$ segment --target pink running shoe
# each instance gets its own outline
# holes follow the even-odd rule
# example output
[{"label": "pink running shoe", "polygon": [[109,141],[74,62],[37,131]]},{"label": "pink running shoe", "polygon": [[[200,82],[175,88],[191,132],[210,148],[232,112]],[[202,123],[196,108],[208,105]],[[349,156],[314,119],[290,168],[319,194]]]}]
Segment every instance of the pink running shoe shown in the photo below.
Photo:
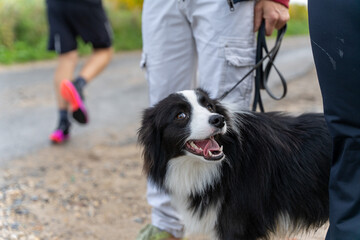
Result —
[{"label": "pink running shoe", "polygon": [[69,139],[69,133],[67,134],[65,134],[63,130],[59,129],[56,130],[50,135],[50,139],[53,143],[58,144],[62,143],[67,140]]},{"label": "pink running shoe", "polygon": [[84,104],[80,94],[73,83],[69,80],[65,80],[61,82],[60,91],[62,96],[66,101],[70,103],[72,111],[72,115],[74,119],[78,122],[82,124],[86,124],[88,121],[88,117],[85,105]]},{"label": "pink running shoe", "polygon": [[70,130],[71,124],[69,121],[60,121],[59,125],[55,131],[49,137],[51,141],[55,144],[59,144],[69,139],[70,134]]}]

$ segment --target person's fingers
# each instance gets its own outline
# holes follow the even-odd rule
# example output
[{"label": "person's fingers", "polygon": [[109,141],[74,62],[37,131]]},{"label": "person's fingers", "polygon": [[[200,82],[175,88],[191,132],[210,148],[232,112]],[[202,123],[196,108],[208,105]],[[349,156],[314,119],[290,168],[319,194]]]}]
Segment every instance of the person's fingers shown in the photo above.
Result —
[{"label": "person's fingers", "polygon": [[278,29],[282,28],[286,23],[289,19],[289,13],[287,7],[279,3],[267,0],[259,0],[255,6],[254,15],[254,31],[258,31],[259,28],[261,24],[262,19],[265,19],[265,23],[266,33],[267,36],[271,35],[275,28]]},{"label": "person's fingers", "polygon": [[257,2],[256,6],[255,4],[254,13],[254,32],[257,32],[259,29],[261,25],[261,23],[263,19],[263,4],[260,0],[260,2]]},{"label": "person's fingers", "polygon": [[281,8],[276,10],[279,12],[279,17],[275,27],[277,29],[281,29],[287,22],[290,18],[290,16],[287,8],[283,6],[281,6],[279,7]]},{"label": "person's fingers", "polygon": [[267,12],[267,14],[268,15],[264,16],[265,20],[265,31],[267,36],[270,36],[275,28],[275,27],[277,23],[278,17],[278,13],[274,11],[270,12]]}]

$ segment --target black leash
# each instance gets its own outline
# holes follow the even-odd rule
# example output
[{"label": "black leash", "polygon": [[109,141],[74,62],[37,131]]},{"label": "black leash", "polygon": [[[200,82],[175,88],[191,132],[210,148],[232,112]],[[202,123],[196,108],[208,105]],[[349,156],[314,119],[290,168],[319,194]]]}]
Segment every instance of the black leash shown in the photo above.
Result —
[{"label": "black leash", "polygon": [[[257,105],[259,105],[260,111],[264,113],[264,109],[262,101],[260,90],[265,89],[266,91],[273,99],[278,100],[284,98],[287,92],[287,87],[285,79],[278,69],[274,64],[274,60],[280,48],[281,43],[283,38],[286,31],[286,25],[278,31],[277,35],[276,42],[273,48],[269,52],[268,50],[265,37],[265,21],[263,20],[258,33],[257,43],[256,64],[252,67],[250,71],[245,74],[232,88],[227,91],[217,99],[222,100],[231,92],[247,77],[254,71],[256,70],[255,83],[255,89],[253,105],[252,110],[256,112]],[[267,83],[270,72],[273,66],[279,76],[283,87],[283,92],[280,97],[276,97],[270,90]],[[269,59],[264,70],[263,63],[267,58]],[[267,54],[263,57],[263,51]]]}]

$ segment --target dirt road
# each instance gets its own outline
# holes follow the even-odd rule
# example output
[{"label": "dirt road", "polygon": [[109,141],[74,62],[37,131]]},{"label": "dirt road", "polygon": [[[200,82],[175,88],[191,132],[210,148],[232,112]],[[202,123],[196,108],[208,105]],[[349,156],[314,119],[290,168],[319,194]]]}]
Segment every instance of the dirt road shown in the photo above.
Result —
[{"label": "dirt road", "polygon": [[[146,182],[141,170],[142,165],[139,148],[135,144],[135,135],[138,123],[128,125],[127,129],[119,132],[110,125],[100,137],[90,133],[80,138],[75,138],[70,142],[62,146],[50,146],[23,157],[12,160],[0,173],[0,239],[47,239],[51,240],[60,239],[84,239],[129,240],[134,239],[138,231],[146,224],[150,222],[150,210],[146,202],[145,192]],[[265,98],[265,109],[287,111],[295,113],[313,111],[322,112],[320,93],[314,69],[308,74],[289,83],[289,90],[288,95],[284,100],[277,102]],[[324,239],[325,229],[299,238],[311,240]],[[95,144],[87,144],[87,138],[95,139]]]}]

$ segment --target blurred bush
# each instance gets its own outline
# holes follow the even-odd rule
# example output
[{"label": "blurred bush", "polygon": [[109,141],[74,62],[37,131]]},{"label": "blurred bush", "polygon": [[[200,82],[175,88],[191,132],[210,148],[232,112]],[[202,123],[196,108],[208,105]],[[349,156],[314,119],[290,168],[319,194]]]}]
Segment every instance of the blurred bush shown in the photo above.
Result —
[{"label": "blurred bush", "polygon": [[[46,17],[45,4],[45,0],[0,0],[0,64],[9,64],[15,62],[20,62],[43,59],[54,58],[56,54],[47,50],[48,27]],[[114,47],[116,51],[125,50],[140,49],[142,44],[141,33],[141,12],[143,0],[103,0],[108,15],[113,28],[114,36]],[[307,15],[306,6],[300,5],[291,5],[290,10],[291,19],[288,25],[288,31],[287,35],[308,34]],[[81,54],[87,54],[91,52],[91,47],[79,41],[79,50]]]},{"label": "blurred bush", "polygon": [[106,3],[110,4],[116,8],[116,9],[120,9],[137,10],[142,9],[143,1],[144,0],[105,0],[106,2]]},{"label": "blurred bush", "polygon": [[47,28],[44,2],[40,0],[28,0],[24,1],[18,0],[0,0],[0,63],[4,63],[21,62],[31,60],[41,59],[50,57],[54,54],[44,51],[46,44]]},{"label": "blurred bush", "polygon": [[5,47],[12,47],[15,39],[15,35],[14,31],[16,20],[13,16],[16,16],[16,7],[14,3],[12,5],[10,2],[0,1],[0,44],[4,46]]},{"label": "blurred bush", "polygon": [[304,5],[294,4],[290,4],[289,12],[290,16],[290,21],[288,22],[287,35],[302,35],[309,34],[308,20],[308,16],[307,7]]},{"label": "blurred bush", "polygon": [[291,4],[289,10],[290,15],[292,19],[297,20],[306,20],[308,19],[308,15],[307,8],[305,5],[295,4]]}]

